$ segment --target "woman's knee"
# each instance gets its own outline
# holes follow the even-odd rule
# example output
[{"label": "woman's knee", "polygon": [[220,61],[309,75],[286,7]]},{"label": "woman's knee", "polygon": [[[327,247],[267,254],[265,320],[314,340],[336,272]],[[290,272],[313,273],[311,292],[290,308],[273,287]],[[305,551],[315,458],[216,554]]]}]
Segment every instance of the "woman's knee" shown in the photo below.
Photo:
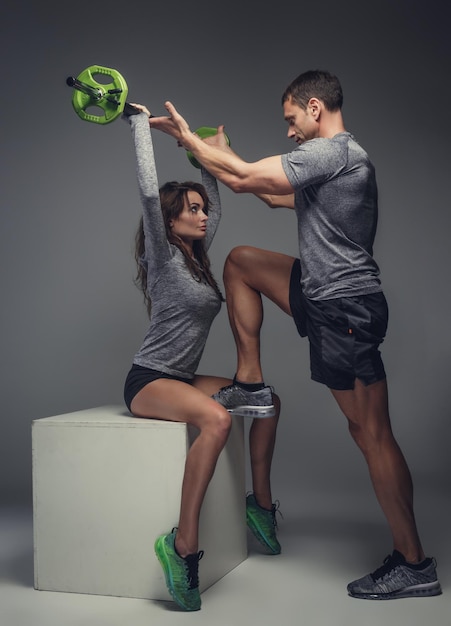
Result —
[{"label": "woman's knee", "polygon": [[215,402],[215,405],[209,413],[208,419],[207,419],[203,428],[215,436],[215,438],[226,441],[232,427],[232,416],[223,406]]}]

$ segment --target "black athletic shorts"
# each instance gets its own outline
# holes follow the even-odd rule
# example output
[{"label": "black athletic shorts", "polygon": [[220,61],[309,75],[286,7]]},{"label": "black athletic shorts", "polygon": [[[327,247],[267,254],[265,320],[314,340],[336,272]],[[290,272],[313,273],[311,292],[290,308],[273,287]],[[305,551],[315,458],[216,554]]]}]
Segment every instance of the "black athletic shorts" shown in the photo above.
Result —
[{"label": "black athletic shorts", "polygon": [[386,375],[379,348],[385,337],[388,321],[388,306],[383,292],[353,297],[339,298],[319,301],[306,298],[300,287],[301,268],[299,259],[295,259],[292,269],[289,294],[291,311],[300,336],[309,338],[311,376],[312,380],[324,384],[331,389],[340,390],[353,389],[355,378],[359,379],[366,385],[385,379]]},{"label": "black athletic shorts", "polygon": [[134,364],[133,364],[126,378],[124,386],[124,402],[131,413],[130,405],[135,396],[144,386],[153,381],[162,378],[181,381],[190,384],[192,383],[192,379],[188,379],[171,375],[155,370]]}]

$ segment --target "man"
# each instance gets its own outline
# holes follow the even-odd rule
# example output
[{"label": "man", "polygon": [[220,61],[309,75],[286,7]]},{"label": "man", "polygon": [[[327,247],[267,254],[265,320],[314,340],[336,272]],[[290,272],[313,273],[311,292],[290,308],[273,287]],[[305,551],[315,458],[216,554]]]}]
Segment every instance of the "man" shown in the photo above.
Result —
[{"label": "man", "polygon": [[288,134],[299,146],[291,152],[262,159],[253,163],[245,162],[228,147],[222,126],[213,140],[202,140],[195,135],[171,103],[165,103],[170,117],[150,119],[151,125],[171,135],[217,178],[237,193],[252,192],[270,205],[294,208],[297,215],[300,259],[243,245],[232,250],[226,261],[224,279],[229,317],[237,348],[237,369],[233,385],[223,389],[213,397],[232,413],[251,414],[254,409],[272,411],[271,389],[264,384],[260,361],[260,328],[263,319],[261,293],[269,298],[294,319],[300,335],[309,337],[312,379],[328,387],[348,421],[350,433],[365,457],[376,495],[390,527],[393,539],[393,552],[379,569],[347,585],[349,596],[370,599],[386,599],[411,596],[428,596],[441,594],[434,559],[425,557],[416,526],[413,509],[413,490],[410,472],[391,430],[385,370],[378,347],[385,337],[388,311],[372,249],[377,225],[377,189],[374,168],[365,152],[345,128],[342,113],[343,94],[339,80],[326,71],[308,71],[297,77],[287,88],[282,97],[283,113],[288,126]]}]

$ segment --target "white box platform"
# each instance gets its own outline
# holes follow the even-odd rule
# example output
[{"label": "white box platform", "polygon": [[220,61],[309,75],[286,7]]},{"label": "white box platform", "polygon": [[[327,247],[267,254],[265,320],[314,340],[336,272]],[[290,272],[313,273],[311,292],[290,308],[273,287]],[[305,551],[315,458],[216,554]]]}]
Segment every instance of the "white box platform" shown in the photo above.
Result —
[{"label": "white box platform", "polygon": [[[163,600],[170,599],[163,573],[154,553],[154,541],[159,534],[169,532],[178,522],[182,481],[186,456],[196,432],[183,423],[134,418],[121,406],[112,405],[34,420],[32,424],[34,557],[34,587],[39,590],[70,592]],[[205,553],[199,564],[200,592],[204,591],[247,558],[245,500],[244,419],[234,417],[230,437],[219,459],[203,505],[200,523],[200,547]]]}]

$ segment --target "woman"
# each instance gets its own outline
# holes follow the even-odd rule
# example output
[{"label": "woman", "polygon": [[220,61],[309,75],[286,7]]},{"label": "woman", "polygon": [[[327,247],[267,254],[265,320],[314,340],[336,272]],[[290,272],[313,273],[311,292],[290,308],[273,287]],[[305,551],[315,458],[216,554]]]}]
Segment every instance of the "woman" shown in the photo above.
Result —
[{"label": "woman", "polygon": [[[168,182],[159,189],[155,166],[149,122],[150,113],[146,107],[136,104],[139,113],[123,117],[130,123],[136,152],[138,181],[143,208],[143,214],[136,238],[137,282],[143,291],[150,318],[150,326],[125,382],[124,399],[131,413],[137,417],[185,422],[195,427],[200,432],[187,453],[178,525],[173,531],[157,538],[154,548],[164,572],[168,588],[175,601],[186,611],[199,610],[201,605],[198,578],[198,563],[203,553],[198,546],[199,517],[202,503],[220,453],[226,443],[231,427],[231,414],[211,397],[222,387],[231,384],[229,379],[196,374],[211,324],[220,309],[223,298],[211,271],[207,252],[220,222],[221,208],[216,179],[202,169],[203,184]],[[275,507],[272,503],[270,484],[270,471],[280,406],[279,399],[274,395],[275,416],[264,419],[255,419],[250,430],[250,452],[254,493],[247,498],[247,516],[249,525],[258,538],[275,554],[281,552],[275,533]]]}]

